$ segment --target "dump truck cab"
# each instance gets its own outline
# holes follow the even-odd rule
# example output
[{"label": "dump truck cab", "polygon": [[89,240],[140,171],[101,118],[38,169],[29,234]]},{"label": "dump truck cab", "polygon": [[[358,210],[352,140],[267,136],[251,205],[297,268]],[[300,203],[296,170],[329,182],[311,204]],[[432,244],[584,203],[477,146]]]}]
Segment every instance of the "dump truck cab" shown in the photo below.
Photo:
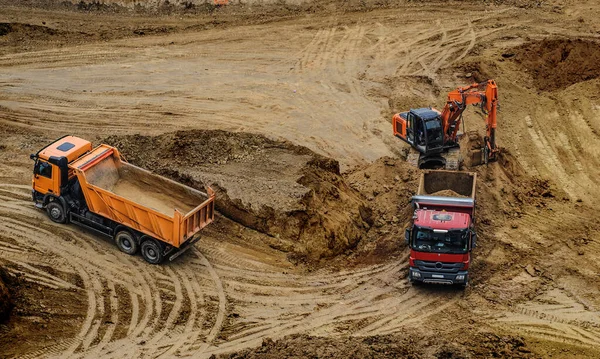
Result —
[{"label": "dump truck cab", "polygon": [[61,188],[64,188],[74,176],[73,172],[69,171],[68,164],[79,158],[84,154],[92,150],[92,143],[86,140],[72,136],[65,136],[43,148],[35,154],[30,155],[30,158],[35,161],[32,181],[33,201],[42,205],[47,204],[51,197],[57,198],[61,196]]},{"label": "dump truck cab", "polygon": [[407,241],[410,248],[410,264],[409,280],[414,281],[420,281],[433,283],[456,284],[466,284],[468,280],[468,271],[470,260],[470,253],[473,247],[475,237],[470,216],[468,213],[442,211],[425,209],[416,209],[413,228],[407,231]]}]

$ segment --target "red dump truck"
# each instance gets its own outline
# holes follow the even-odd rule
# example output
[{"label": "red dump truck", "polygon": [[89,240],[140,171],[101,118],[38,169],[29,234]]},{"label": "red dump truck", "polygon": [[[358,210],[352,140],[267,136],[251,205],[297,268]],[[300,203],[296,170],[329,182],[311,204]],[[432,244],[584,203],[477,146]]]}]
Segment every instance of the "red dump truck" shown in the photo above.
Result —
[{"label": "red dump truck", "polygon": [[421,176],[417,193],[412,199],[414,213],[411,225],[405,232],[405,239],[410,249],[408,278],[411,283],[419,282],[430,283],[468,285],[468,271],[471,258],[471,251],[476,245],[476,235],[474,225],[476,179],[476,173],[449,171],[426,171]]},{"label": "red dump truck", "polygon": [[124,161],[117,149],[106,144],[93,148],[90,142],[73,136],[64,136],[29,157],[35,161],[32,185],[32,195],[35,205],[46,210],[51,220],[58,223],[76,223],[96,232],[113,238],[121,251],[133,255],[140,250],[143,257],[149,263],[158,264],[165,258],[174,259],[200,239],[200,230],[214,220],[214,193],[210,187],[205,193],[152,173]]}]

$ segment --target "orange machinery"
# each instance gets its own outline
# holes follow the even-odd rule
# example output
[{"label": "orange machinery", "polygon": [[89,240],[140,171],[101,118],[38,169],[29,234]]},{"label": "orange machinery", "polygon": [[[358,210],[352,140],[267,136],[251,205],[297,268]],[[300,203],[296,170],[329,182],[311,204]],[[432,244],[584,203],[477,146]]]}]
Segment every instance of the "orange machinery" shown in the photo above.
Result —
[{"label": "orange machinery", "polygon": [[92,149],[91,142],[72,136],[64,136],[30,157],[35,160],[33,183],[33,199],[38,208],[45,208],[51,220],[58,223],[76,223],[113,238],[121,251],[133,255],[139,250],[146,261],[156,264],[168,256],[171,261],[200,239],[199,231],[214,220],[214,193],[209,186],[205,193],[142,169],[124,161],[116,148],[104,144]]},{"label": "orange machinery", "polygon": [[424,165],[429,161],[445,162],[444,153],[451,149],[456,149],[458,145],[458,132],[462,118],[462,114],[468,105],[479,105],[486,116],[486,135],[484,139],[484,147],[482,148],[483,160],[486,164],[491,160],[495,160],[499,150],[496,146],[495,139],[495,133],[497,122],[498,94],[497,85],[493,79],[488,81],[458,88],[448,94],[446,105],[441,112],[432,108],[420,108],[400,113],[394,115],[392,120],[394,135],[407,142],[420,153],[419,166]]}]

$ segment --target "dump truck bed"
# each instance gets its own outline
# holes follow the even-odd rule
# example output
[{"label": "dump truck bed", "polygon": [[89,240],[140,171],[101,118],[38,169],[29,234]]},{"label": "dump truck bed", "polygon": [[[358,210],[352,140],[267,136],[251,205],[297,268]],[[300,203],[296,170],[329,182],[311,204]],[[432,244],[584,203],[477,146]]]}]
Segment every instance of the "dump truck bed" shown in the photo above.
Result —
[{"label": "dump truck bed", "polygon": [[473,208],[475,204],[476,182],[476,173],[468,172],[434,170],[430,171],[426,171],[421,175],[418,188],[417,193],[412,199],[413,204],[437,206],[467,207]]},{"label": "dump truck bed", "polygon": [[214,220],[214,194],[209,187],[205,193],[155,174],[123,161],[115,148],[105,145],[101,145],[69,165],[78,179],[90,211],[135,229],[145,234],[167,243],[177,248],[195,235],[204,227]]}]

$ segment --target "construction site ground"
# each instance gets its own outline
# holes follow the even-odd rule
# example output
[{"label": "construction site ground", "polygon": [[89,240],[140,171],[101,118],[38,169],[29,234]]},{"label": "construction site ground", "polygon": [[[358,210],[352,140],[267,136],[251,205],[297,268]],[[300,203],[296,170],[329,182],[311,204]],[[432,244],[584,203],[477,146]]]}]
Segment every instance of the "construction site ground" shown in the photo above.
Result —
[{"label": "construction site ground", "polygon": [[[600,5],[597,1],[403,1],[247,2],[218,7],[193,2],[127,1],[82,2],[24,1],[22,7],[0,0],[0,321],[9,307],[11,316],[0,324],[0,358],[58,357],[89,358],[151,357],[242,358],[316,357],[321,358],[476,358],[483,357],[600,358],[600,223],[597,207],[600,201]],[[201,242],[173,262],[151,266],[140,257],[120,253],[112,241],[72,225],[53,224],[31,201],[32,162],[28,156],[65,133],[118,146],[131,163],[200,189],[209,184],[217,190],[217,221],[204,230]],[[486,166],[462,167],[478,173],[476,224],[479,237],[466,290],[441,286],[412,286],[407,282],[408,250],[403,240],[404,229],[412,214],[409,199],[416,190],[420,171],[406,162],[407,145],[392,136],[390,119],[394,112],[430,105],[442,107],[448,90],[490,77],[498,82],[500,101],[497,141],[503,150],[498,161]],[[480,146],[484,127],[479,108],[467,109],[461,151]]]}]

